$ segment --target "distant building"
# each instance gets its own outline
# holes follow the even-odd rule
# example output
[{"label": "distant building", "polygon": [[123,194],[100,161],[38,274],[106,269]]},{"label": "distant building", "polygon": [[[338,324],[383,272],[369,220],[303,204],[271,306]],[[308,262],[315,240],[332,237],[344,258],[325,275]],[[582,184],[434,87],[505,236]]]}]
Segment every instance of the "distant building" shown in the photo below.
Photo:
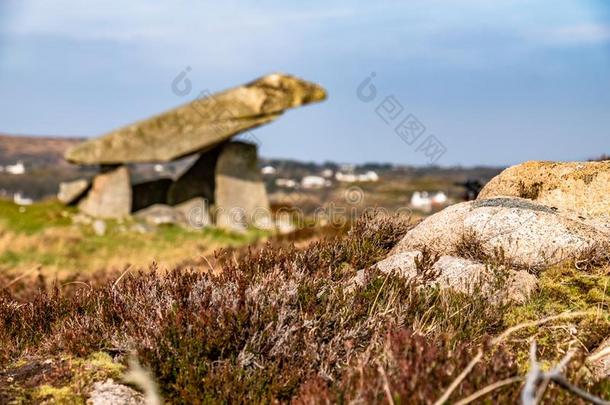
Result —
[{"label": "distant building", "polygon": [[334,175],[337,181],[350,183],[357,182],[375,182],[379,180],[379,177],[377,173],[373,171],[369,171],[363,174],[348,173],[338,172]]},{"label": "distant building", "polygon": [[422,210],[426,212],[430,212],[434,206],[441,206],[446,204],[448,200],[447,195],[443,192],[438,192],[432,195],[426,191],[417,191],[413,193],[410,201],[411,207]]},{"label": "distant building", "polygon": [[283,178],[279,178],[275,180],[275,184],[279,187],[291,188],[295,188],[297,184],[296,180]]},{"label": "distant building", "polygon": [[322,177],[328,178],[332,178],[334,175],[334,171],[331,169],[324,169],[321,173]]},{"label": "distant building", "polygon": [[435,204],[441,205],[445,204],[448,200],[448,199],[447,195],[443,192],[437,192],[432,198],[432,203]]},{"label": "distant building", "polygon": [[322,188],[325,187],[330,186],[330,181],[324,178],[325,177],[315,176],[306,176],[302,179],[301,184],[301,186],[306,189]]},{"label": "distant building", "polygon": [[20,194],[22,193],[15,193],[13,197],[13,200],[15,204],[23,206],[26,205],[31,205],[33,202],[34,201],[30,198],[25,197]]},{"label": "distant building", "polygon": [[380,179],[377,173],[373,171],[369,171],[364,174],[359,175],[358,177],[360,182],[376,182]]},{"label": "distant building", "polygon": [[25,173],[26,171],[24,164],[20,161],[13,165],[7,165],[4,170],[8,173],[15,175],[20,175]]},{"label": "distant building", "polygon": [[272,175],[276,174],[277,170],[272,166],[266,166],[261,169],[261,173],[264,175]]}]

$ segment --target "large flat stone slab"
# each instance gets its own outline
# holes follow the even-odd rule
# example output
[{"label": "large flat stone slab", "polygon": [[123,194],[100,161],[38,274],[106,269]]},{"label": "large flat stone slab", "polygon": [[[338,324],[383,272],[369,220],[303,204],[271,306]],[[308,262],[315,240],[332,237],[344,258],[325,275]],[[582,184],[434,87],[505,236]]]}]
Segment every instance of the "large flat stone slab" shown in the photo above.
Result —
[{"label": "large flat stone slab", "polygon": [[130,182],[130,176],[127,167],[122,166],[115,169],[111,169],[96,176],[93,180],[91,188],[86,196],[82,199],[78,205],[79,209],[86,214],[96,218],[122,218],[130,215],[132,207],[132,188]]},{"label": "large flat stone slab", "polygon": [[75,146],[66,152],[65,157],[68,161],[78,164],[114,164],[168,161],[209,149],[244,131],[270,122],[278,118],[285,110],[324,100],[326,96],[325,90],[317,84],[305,81],[293,76],[278,74],[271,74],[244,85],[218,93],[212,96],[194,101],[146,120],[141,121]]},{"label": "large flat stone slab", "polygon": [[256,145],[240,142],[230,142],[225,145],[219,155],[216,167],[215,211],[216,217],[216,225],[221,228],[232,230],[242,230],[250,226],[264,229],[273,228],[268,197],[257,166],[257,150]]}]

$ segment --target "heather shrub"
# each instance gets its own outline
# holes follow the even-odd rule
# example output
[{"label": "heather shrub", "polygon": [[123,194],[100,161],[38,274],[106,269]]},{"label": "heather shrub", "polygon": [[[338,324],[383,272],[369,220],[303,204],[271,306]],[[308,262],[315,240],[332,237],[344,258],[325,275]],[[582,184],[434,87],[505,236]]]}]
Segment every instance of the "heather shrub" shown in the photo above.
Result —
[{"label": "heather shrub", "polygon": [[[300,250],[283,242],[267,244],[259,248],[219,251],[211,265],[162,271],[154,266],[146,271],[101,272],[50,287],[45,284],[14,283],[0,292],[0,359],[5,365],[25,357],[68,356],[83,358],[97,352],[111,353],[120,363],[133,354],[153,374],[165,399],[174,403],[295,402],[308,403],[361,401],[368,402],[433,403],[482,346],[507,327],[507,319],[520,317],[519,311],[504,304],[492,305],[476,293],[469,296],[423,284],[426,277],[411,281],[369,267],[385,256],[407,231],[409,225],[396,219],[367,217],[355,223],[347,235],[331,235]],[[509,344],[491,348],[451,398],[459,399],[496,381],[519,374],[524,364]],[[491,399],[512,402],[518,397],[519,383],[495,391]],[[359,269],[365,269],[365,282],[359,286],[350,282]],[[421,272],[426,273],[432,257],[420,262]]]}]

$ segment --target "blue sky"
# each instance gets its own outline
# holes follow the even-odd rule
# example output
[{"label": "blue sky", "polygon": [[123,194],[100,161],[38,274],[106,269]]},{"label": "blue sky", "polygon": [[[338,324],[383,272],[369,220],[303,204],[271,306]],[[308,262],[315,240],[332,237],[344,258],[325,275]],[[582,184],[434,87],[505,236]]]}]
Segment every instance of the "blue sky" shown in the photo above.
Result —
[{"label": "blue sky", "polygon": [[[75,0],[0,0],[0,132],[45,135],[96,136],[188,101],[202,90],[222,90],[280,70],[323,84],[330,94],[324,103],[292,111],[273,124],[254,130],[263,156],[356,163],[378,161],[421,165],[431,161],[417,144],[432,134],[447,150],[436,162],[442,165],[505,165],[533,159],[556,160],[580,160],[610,152],[610,8],[604,0],[517,0],[315,1],[304,2],[267,0],[247,3],[239,1]],[[387,124],[375,113],[378,106],[389,95],[403,107],[402,115],[413,114],[427,129],[415,144],[409,146],[393,131],[397,120]],[[180,97],[171,91],[171,82],[188,65],[193,94]],[[367,103],[357,98],[357,86],[373,72],[377,98]]]}]

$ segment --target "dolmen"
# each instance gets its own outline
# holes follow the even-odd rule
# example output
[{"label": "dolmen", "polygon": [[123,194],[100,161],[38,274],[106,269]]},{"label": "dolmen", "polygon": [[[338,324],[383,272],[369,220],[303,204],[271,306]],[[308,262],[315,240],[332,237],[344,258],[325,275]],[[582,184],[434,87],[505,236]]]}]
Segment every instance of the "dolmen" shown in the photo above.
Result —
[{"label": "dolmen", "polygon": [[[322,101],[326,98],[326,92],[321,86],[289,75],[271,74],[244,85],[196,100],[146,120],[135,123],[73,147],[65,153],[65,160],[78,165],[98,165],[101,171],[91,181],[83,180],[60,184],[58,198],[66,204],[77,205],[80,211],[94,218],[117,219],[132,215],[146,217],[158,223],[171,222],[185,222],[197,227],[213,224],[226,229],[237,230],[249,227],[266,228],[273,227],[267,194],[259,173],[257,145],[230,139],[251,129],[274,121],[288,109]],[[196,162],[177,178],[164,178],[132,185],[129,168],[133,164],[170,162],[197,155]]]}]

